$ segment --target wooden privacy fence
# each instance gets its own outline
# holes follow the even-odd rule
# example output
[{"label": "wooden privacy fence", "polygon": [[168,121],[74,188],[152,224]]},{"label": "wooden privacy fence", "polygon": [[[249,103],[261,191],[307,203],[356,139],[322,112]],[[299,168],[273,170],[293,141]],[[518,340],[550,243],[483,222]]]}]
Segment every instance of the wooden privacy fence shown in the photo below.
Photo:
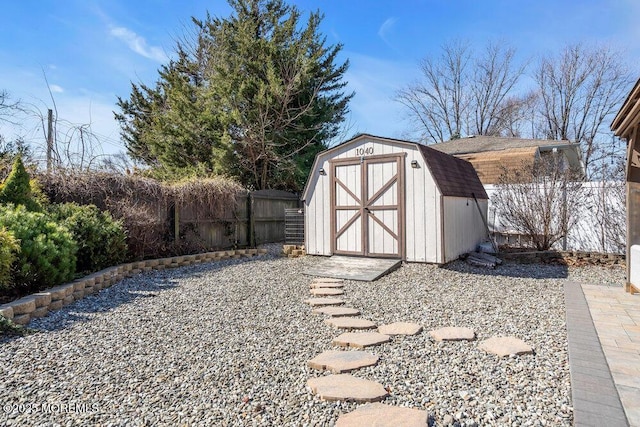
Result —
[{"label": "wooden privacy fence", "polygon": [[196,243],[209,249],[214,248],[251,247],[265,243],[285,241],[285,210],[300,207],[299,195],[277,190],[262,190],[242,194],[237,196],[235,206],[230,205],[224,209],[224,215],[215,217],[207,214],[206,206],[200,206],[196,203],[186,203],[175,205],[170,209],[169,216],[173,223],[173,236],[179,244],[183,239],[188,245]]}]

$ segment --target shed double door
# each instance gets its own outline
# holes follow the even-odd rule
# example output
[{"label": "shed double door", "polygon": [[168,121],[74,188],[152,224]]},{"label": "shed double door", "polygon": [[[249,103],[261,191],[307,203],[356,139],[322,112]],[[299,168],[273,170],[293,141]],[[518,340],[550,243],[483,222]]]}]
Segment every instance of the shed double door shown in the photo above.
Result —
[{"label": "shed double door", "polygon": [[397,258],[404,258],[404,217],[403,213],[404,193],[404,155],[394,155],[392,156],[374,156],[366,158],[339,159],[331,162],[331,212],[332,250],[334,254]]}]

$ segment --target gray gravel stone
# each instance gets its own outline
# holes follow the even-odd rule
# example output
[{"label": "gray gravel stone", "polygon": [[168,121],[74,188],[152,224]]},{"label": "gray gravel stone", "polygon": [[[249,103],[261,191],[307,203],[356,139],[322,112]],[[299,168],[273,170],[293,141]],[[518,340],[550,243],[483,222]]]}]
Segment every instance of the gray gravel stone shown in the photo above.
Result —
[{"label": "gray gravel stone", "polygon": [[[257,260],[243,259],[207,263],[132,277],[29,324],[40,332],[20,338],[3,338],[0,347],[0,387],[6,406],[48,405],[49,412],[0,411],[0,425],[121,425],[312,426],[333,425],[340,415],[354,411],[359,405],[346,402],[324,402],[307,391],[306,381],[317,374],[305,362],[329,348],[336,333],[305,305],[311,279],[300,272],[317,261],[314,257],[282,258],[274,252]],[[392,341],[375,348],[381,362],[357,371],[358,377],[380,383],[390,392],[385,404],[428,411],[435,426],[451,418],[454,425],[572,425],[572,415],[562,283],[567,278],[588,283],[623,286],[623,270],[588,267],[577,269],[558,266],[506,264],[490,271],[455,262],[442,268],[421,264],[408,264],[373,283],[348,281],[347,302],[379,325],[401,320],[418,323],[429,330],[446,324],[471,326],[481,340],[497,335],[517,335],[537,349],[533,356],[497,358],[478,349],[475,342],[435,342],[426,334],[393,337]],[[462,389],[470,394],[468,401],[459,396]]]}]

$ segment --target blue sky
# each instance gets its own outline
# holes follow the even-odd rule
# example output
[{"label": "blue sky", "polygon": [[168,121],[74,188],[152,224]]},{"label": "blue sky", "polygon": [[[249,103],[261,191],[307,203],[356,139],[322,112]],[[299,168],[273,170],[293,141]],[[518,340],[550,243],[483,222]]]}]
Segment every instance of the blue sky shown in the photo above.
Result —
[{"label": "blue sky", "polygon": [[[419,77],[418,63],[424,56],[436,54],[443,43],[457,38],[481,45],[488,41],[504,41],[515,47],[521,60],[556,52],[565,44],[578,42],[607,44],[623,52],[622,61],[638,74],[640,60],[640,2],[636,0],[545,0],[529,1],[507,0],[352,0],[290,1],[304,11],[320,9],[325,15],[322,30],[330,44],[343,43],[342,60],[350,59],[351,66],[346,76],[351,91],[355,91],[346,136],[361,132],[400,138],[409,126],[403,119],[403,107],[393,100],[395,91]],[[204,17],[207,10],[213,15],[228,16],[231,10],[224,0],[104,0],[24,0],[3,3],[3,24],[0,28],[0,89],[44,112],[52,105],[44,79],[45,74],[56,102],[60,118],[75,123],[90,123],[102,142],[104,152],[111,153],[124,150],[112,112],[118,96],[128,98],[131,81],[152,84],[157,76],[157,70],[172,54],[175,41],[190,24],[190,16]],[[0,132],[10,139],[20,134],[37,146],[42,146],[44,138],[37,128],[37,120],[25,119],[20,127],[0,126]]]}]

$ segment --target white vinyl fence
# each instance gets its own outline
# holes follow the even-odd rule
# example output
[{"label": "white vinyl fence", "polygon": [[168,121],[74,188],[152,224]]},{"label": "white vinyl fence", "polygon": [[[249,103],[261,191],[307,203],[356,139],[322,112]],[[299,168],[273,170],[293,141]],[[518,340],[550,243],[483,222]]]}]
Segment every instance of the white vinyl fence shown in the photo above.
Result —
[{"label": "white vinyl fence", "polygon": [[[583,202],[578,213],[579,220],[575,227],[571,229],[566,238],[555,245],[555,249],[612,253],[625,253],[626,225],[625,194],[625,182],[584,182],[581,190]],[[501,219],[500,215],[492,201],[492,196],[497,190],[497,185],[484,185],[490,200],[489,199],[488,221],[489,229],[494,232],[499,243],[507,241],[512,244],[525,243],[520,235]]]}]

